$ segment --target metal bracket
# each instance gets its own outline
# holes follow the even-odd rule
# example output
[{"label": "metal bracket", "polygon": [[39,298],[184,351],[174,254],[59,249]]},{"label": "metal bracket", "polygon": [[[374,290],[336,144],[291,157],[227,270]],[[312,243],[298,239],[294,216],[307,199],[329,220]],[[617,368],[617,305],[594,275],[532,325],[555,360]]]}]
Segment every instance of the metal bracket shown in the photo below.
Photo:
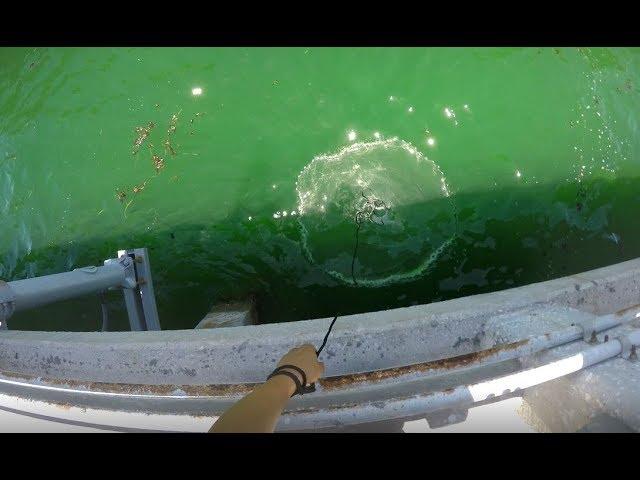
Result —
[{"label": "metal bracket", "polygon": [[[118,258],[114,259],[108,259],[104,261],[104,265],[119,264],[123,268],[125,275],[124,282],[120,285],[124,288],[132,289],[137,287],[137,285],[135,269],[133,260],[127,254],[121,254]],[[86,267],[80,270],[85,270],[88,268],[96,268],[94,267]]]},{"label": "metal bracket", "polygon": [[118,261],[122,261],[126,269],[126,279],[127,285],[123,291],[130,325],[132,331],[161,330],[155,299],[148,252],[146,248],[138,248],[118,251]]},{"label": "metal bracket", "polygon": [[468,409],[444,409],[428,414],[425,418],[429,425],[429,427],[433,429],[463,422],[467,419],[468,413]]},{"label": "metal bracket", "polygon": [[636,346],[631,342],[627,335],[616,338],[621,343],[622,349],[621,353],[621,357],[630,360],[637,360]]},{"label": "metal bracket", "polygon": [[596,324],[597,317],[589,317],[582,320],[576,322],[575,325],[582,328],[583,334],[583,340],[588,343],[596,343],[597,341],[596,335],[597,331]]}]

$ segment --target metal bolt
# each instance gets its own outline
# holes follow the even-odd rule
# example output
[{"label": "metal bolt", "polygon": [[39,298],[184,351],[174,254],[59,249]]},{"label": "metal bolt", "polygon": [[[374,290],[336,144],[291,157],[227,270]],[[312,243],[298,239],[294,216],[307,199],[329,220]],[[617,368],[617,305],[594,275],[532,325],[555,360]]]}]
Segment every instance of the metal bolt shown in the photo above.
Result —
[{"label": "metal bolt", "polygon": [[589,343],[596,343],[597,341],[596,332],[594,331],[592,331],[591,337],[589,341]]}]

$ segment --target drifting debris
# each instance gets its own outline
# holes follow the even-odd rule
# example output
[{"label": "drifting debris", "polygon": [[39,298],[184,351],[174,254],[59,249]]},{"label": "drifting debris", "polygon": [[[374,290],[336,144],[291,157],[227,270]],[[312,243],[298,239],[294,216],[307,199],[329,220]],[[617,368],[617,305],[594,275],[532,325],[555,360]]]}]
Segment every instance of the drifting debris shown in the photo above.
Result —
[{"label": "drifting debris", "polygon": [[116,197],[120,202],[124,202],[127,196],[126,192],[122,189],[117,189],[116,192]]},{"label": "drifting debris", "polygon": [[172,145],[169,139],[167,138],[164,143],[165,152],[174,156],[176,155],[176,153],[172,146]]},{"label": "drifting debris", "polygon": [[[205,114],[201,112],[198,112],[197,114],[196,112],[194,118],[190,119],[189,123],[192,125],[194,124],[195,119]],[[194,129],[193,131],[192,129],[189,133],[190,136],[194,135],[195,133]]]},{"label": "drifting debris", "polygon": [[161,169],[163,169],[165,165],[164,159],[163,159],[157,155],[153,155],[152,158],[156,172],[159,173]]},{"label": "drifting debris", "polygon": [[[177,128],[177,124],[182,110],[172,115],[170,119],[166,139],[162,142],[166,155],[174,156],[177,154],[172,144],[171,137],[175,132]],[[140,148],[151,134],[151,130],[157,125],[150,121],[147,126],[140,126],[135,128],[136,138],[133,143],[133,155],[137,154]],[[123,213],[126,219],[128,209],[135,200],[132,198],[128,198],[128,190],[121,188],[117,188],[115,196],[121,203],[125,204]],[[157,176],[166,165],[165,159],[153,153],[153,143],[147,143],[153,164]],[[150,181],[155,177],[150,177],[141,184],[135,185],[130,191],[134,195],[141,193],[145,188],[148,181]],[[194,124],[194,119],[204,114],[199,111],[189,123]],[[175,175],[170,178],[170,182],[179,181],[179,176]],[[195,131],[191,130],[188,135],[193,135]],[[154,104],[155,108],[159,108],[160,104]],[[197,154],[186,154],[189,155],[199,155]]]},{"label": "drifting debris", "polygon": [[151,131],[155,126],[154,122],[149,122],[148,127],[136,127],[135,130],[137,137],[134,142],[134,149],[133,154],[135,155],[138,151],[139,148],[143,143],[149,135]]},{"label": "drifting debris", "polygon": [[167,131],[167,135],[171,135],[176,131],[177,123],[181,112],[180,110],[177,114],[173,114],[170,121],[169,127]]},{"label": "drifting debris", "polygon": [[134,186],[132,190],[133,194],[137,194],[143,191],[146,186],[147,181],[146,181],[142,183],[142,184]]}]

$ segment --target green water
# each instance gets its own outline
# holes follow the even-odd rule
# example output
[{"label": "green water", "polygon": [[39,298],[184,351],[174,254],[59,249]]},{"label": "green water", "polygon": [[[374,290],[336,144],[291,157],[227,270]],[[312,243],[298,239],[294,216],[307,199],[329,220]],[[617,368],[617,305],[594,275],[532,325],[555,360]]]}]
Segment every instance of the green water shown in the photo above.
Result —
[{"label": "green water", "polygon": [[[145,246],[150,249],[157,300],[163,329],[192,328],[214,302],[256,295],[262,321],[288,321],[413,305],[508,288],[591,269],[640,256],[640,143],[638,136],[640,49],[508,48],[175,48],[100,48],[8,49],[0,49],[0,279],[11,280],[64,271],[111,258],[119,248]],[[422,274],[404,281],[357,287],[309,261],[298,220],[297,176],[315,157],[334,154],[347,145],[396,138],[407,143],[436,164],[446,179],[455,217],[456,235]],[[10,329],[93,330],[99,328],[99,305],[95,296],[13,316]],[[429,215],[444,199],[395,207],[414,223],[410,234],[427,235],[436,225]],[[397,274],[416,266],[427,253],[405,241]],[[128,329],[120,295],[109,294],[113,329]],[[135,127],[144,127],[155,124],[134,156]],[[392,254],[396,245],[388,237],[383,244],[367,246]],[[310,247],[320,249],[339,245],[326,236]],[[350,262],[351,246],[345,243],[340,269]],[[357,268],[366,273],[366,262],[376,262],[364,251]],[[157,172],[151,155],[164,159]],[[345,217],[345,229],[353,229],[353,219]],[[168,138],[175,155],[162,146]],[[174,113],[176,130],[168,133]]]}]

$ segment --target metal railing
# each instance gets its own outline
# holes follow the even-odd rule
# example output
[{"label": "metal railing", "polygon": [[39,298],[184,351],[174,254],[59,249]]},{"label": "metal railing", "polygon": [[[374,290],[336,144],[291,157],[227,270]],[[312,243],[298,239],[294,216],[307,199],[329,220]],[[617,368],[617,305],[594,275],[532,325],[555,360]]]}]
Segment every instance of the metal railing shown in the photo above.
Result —
[{"label": "metal railing", "polygon": [[79,268],[73,271],[8,282],[0,281],[0,329],[7,329],[7,321],[14,313],[81,296],[117,289],[123,290],[131,331],[161,330],[155,299],[148,252],[146,248],[119,250],[117,258],[104,260],[104,266],[91,266]]}]

